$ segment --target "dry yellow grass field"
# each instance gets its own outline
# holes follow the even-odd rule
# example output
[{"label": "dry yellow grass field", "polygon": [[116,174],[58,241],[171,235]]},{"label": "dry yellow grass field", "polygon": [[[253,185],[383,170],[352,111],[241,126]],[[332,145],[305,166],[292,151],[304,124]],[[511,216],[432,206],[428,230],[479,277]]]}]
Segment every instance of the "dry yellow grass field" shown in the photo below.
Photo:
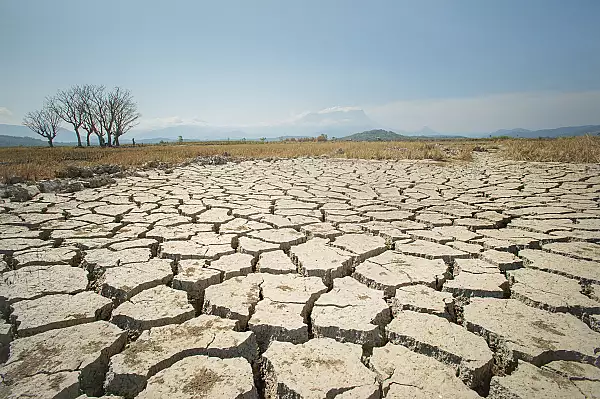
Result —
[{"label": "dry yellow grass field", "polygon": [[501,145],[503,156],[508,159],[522,161],[547,162],[599,163],[600,163],[600,137],[596,136],[586,135],[587,136],[568,137],[552,139],[515,139],[503,141]]},{"label": "dry yellow grass field", "polygon": [[600,137],[592,136],[579,137],[552,139],[500,139],[414,141],[380,142],[343,142],[339,141],[319,142],[244,142],[185,143],[181,144],[124,146],[117,148],[86,147],[82,148],[68,147],[43,148],[29,147],[0,148],[0,180],[5,182],[12,177],[18,176],[28,180],[37,180],[51,178],[69,166],[90,166],[108,164],[114,164],[126,167],[139,167],[154,161],[172,164],[176,164],[200,157],[218,155],[226,155],[238,159],[261,158],[325,157],[371,159],[428,159],[438,161],[471,161],[474,147],[500,148],[500,155],[507,159],[526,161],[596,163],[600,163]]},{"label": "dry yellow grass field", "polygon": [[126,167],[138,167],[153,161],[176,164],[198,157],[218,155],[226,155],[238,159],[259,158],[329,157],[371,159],[429,159],[437,161],[458,160],[470,160],[473,144],[469,141],[456,141],[357,142],[287,142],[265,143],[254,142],[240,143],[191,143],[162,145],[126,146],[115,148],[86,147],[82,148],[70,147],[40,148],[28,147],[0,148],[0,179],[6,181],[15,175],[29,180],[54,178],[57,173],[69,166],[91,166],[105,164],[114,164]]}]

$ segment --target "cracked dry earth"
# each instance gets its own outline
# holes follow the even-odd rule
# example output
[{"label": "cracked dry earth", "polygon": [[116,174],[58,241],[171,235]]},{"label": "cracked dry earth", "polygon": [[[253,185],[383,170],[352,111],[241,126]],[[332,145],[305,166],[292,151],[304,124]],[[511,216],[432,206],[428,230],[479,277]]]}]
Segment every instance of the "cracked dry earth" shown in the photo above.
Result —
[{"label": "cracked dry earth", "polygon": [[0,306],[4,320],[0,326],[0,398],[86,398],[90,397],[157,398],[467,398],[598,398],[600,389],[600,166],[505,162],[490,154],[478,154],[473,163],[442,166],[429,162],[304,159],[231,163],[219,166],[189,166],[122,179],[112,186],[69,194],[40,194],[27,203],[0,202]]}]

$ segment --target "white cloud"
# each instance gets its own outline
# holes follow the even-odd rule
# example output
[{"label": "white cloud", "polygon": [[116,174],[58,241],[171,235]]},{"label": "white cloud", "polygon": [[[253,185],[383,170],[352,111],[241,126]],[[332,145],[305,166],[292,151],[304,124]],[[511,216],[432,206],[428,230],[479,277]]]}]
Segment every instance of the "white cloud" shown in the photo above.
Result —
[{"label": "white cloud", "polygon": [[8,109],[9,108],[4,107],[0,107],[0,123],[13,123],[13,112]]},{"label": "white cloud", "polygon": [[326,108],[316,112],[316,113],[320,114],[324,114],[340,112],[360,111],[362,109],[359,107],[352,107],[348,106],[346,107],[340,106],[336,106],[332,107]]},{"label": "white cloud", "polygon": [[382,124],[391,128],[413,131],[428,126],[437,131],[451,133],[488,132],[503,128],[519,128],[537,129],[576,125],[600,124],[600,91],[574,92],[549,92],[538,92],[510,93],[467,98],[455,98],[402,101],[368,107],[364,107],[368,115]]},{"label": "white cloud", "polygon": [[206,126],[207,122],[197,117],[189,118],[185,118],[177,116],[171,116],[169,117],[153,118],[141,119],[139,125],[135,128],[138,130],[145,130],[158,129],[175,126],[187,125],[202,126]]}]

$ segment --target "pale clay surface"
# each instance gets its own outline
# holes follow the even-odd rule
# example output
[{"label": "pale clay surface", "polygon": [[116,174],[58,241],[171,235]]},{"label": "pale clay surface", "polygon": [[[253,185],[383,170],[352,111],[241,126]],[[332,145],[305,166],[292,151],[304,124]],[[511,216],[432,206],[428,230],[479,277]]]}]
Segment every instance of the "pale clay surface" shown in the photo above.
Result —
[{"label": "pale clay surface", "polygon": [[427,161],[375,161],[332,159],[299,159],[233,162],[218,166],[190,164],[169,171],[153,170],[121,179],[109,186],[65,194],[39,194],[26,203],[0,199],[0,391],[1,398],[163,398],[229,397],[236,398],[478,398],[599,398],[600,392],[600,165],[504,162],[493,153],[476,153],[473,163],[442,165]]}]

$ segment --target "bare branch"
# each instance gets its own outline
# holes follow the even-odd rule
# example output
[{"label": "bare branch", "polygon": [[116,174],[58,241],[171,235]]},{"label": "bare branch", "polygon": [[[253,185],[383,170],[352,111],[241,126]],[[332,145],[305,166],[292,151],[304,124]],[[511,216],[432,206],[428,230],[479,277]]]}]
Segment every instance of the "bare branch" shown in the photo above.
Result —
[{"label": "bare branch", "polygon": [[41,136],[47,139],[50,147],[53,147],[53,142],[60,128],[61,119],[52,109],[48,103],[40,110],[38,110],[27,113],[24,118],[22,123],[36,133]]},{"label": "bare branch", "polygon": [[78,142],[78,146],[82,146],[79,130],[82,126],[84,122],[85,113],[85,109],[82,96],[83,92],[82,88],[78,86],[74,86],[67,90],[61,90],[53,97],[47,100],[50,108],[65,122],[72,125],[77,137]]}]

